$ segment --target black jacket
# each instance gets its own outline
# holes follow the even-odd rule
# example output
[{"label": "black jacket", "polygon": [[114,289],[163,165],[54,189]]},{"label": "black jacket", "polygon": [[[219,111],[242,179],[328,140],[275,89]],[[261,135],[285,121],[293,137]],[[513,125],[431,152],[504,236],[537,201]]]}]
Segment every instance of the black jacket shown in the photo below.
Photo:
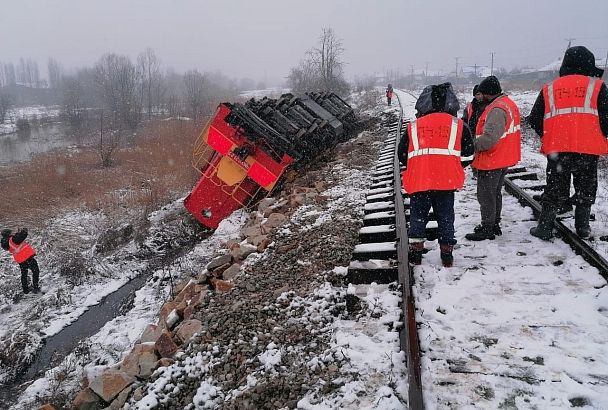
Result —
[{"label": "black jacket", "polygon": [[471,132],[474,136],[478,121],[481,115],[488,104],[486,103],[477,101],[474,97],[471,102],[472,108],[472,114],[470,119],[467,119],[468,113],[467,111],[468,107],[465,107],[462,118],[464,122],[468,125]]},{"label": "black jacket", "polygon": [[[463,133],[461,143],[461,157],[472,157],[474,154],[474,146],[473,137],[466,123],[463,127]],[[407,127],[404,126],[404,130],[400,139],[398,147],[398,158],[401,164],[405,167],[407,167],[407,158],[409,143],[409,137],[407,131]],[[465,167],[472,163],[472,159],[468,161],[462,161],[462,166]],[[427,115],[432,113],[428,113]]]}]

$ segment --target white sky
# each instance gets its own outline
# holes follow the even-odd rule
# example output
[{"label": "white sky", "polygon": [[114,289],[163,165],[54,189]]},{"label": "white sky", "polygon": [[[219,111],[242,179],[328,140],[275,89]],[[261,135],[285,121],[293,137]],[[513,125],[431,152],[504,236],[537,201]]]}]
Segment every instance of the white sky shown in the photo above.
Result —
[{"label": "white sky", "polygon": [[180,71],[195,68],[202,70],[220,70],[231,76],[273,80],[285,77],[288,72],[316,42],[322,27],[331,26],[344,43],[347,76],[395,69],[408,73],[411,65],[421,69],[428,63],[430,72],[453,70],[458,56],[460,65],[490,65],[490,51],[495,52],[495,66],[509,68],[526,65],[542,66],[562,55],[569,38],[576,38],[572,44],[588,46],[598,57],[606,55],[608,39],[605,17],[608,13],[608,2],[595,0],[511,0],[507,1],[485,0],[310,0],[302,1],[280,0],[97,0],[0,0],[0,61],[17,62],[20,57],[33,57],[41,66],[41,72],[45,74],[47,58],[54,57],[66,67],[91,65],[104,53],[113,52],[135,56],[147,46],[152,47],[165,65]]}]

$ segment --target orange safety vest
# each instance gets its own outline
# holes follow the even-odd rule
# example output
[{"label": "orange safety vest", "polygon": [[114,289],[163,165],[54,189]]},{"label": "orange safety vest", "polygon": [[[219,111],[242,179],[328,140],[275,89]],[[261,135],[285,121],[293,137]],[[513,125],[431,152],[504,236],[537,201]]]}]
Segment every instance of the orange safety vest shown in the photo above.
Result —
[{"label": "orange safety vest", "polygon": [[11,236],[9,239],[9,251],[12,255],[15,261],[20,264],[26,261],[31,257],[36,255],[34,250],[28,243],[24,241],[18,245],[14,243]]},{"label": "orange safety vest", "polygon": [[475,130],[476,138],[482,136],[484,127],[487,117],[491,110],[495,108],[501,109],[506,112],[507,119],[504,132],[495,146],[486,151],[477,152],[474,160],[472,164],[473,167],[480,170],[492,170],[506,168],[517,164],[521,158],[521,148],[520,113],[516,104],[507,96],[504,95],[497,98],[490,104],[485,109],[480,117]]},{"label": "orange safety vest", "polygon": [[599,116],[597,108],[598,95],[603,82],[599,79],[581,75],[569,75],[559,78],[543,86],[543,94],[545,106],[541,152],[547,155],[556,152],[570,152],[599,155],[608,154],[608,143],[600,128]]},{"label": "orange safety vest", "polygon": [[386,92],[386,96],[390,98],[392,98],[393,94],[393,90],[389,89]]},{"label": "orange safety vest", "polygon": [[431,113],[407,124],[408,140],[408,154],[407,167],[402,174],[402,181],[403,187],[407,193],[412,193],[433,190],[454,190],[464,187],[464,173],[461,163],[461,144],[464,122],[448,113]]},{"label": "orange safety vest", "polygon": [[468,102],[466,106],[466,117],[467,121],[471,121],[470,120],[472,116],[473,110],[472,102]]}]

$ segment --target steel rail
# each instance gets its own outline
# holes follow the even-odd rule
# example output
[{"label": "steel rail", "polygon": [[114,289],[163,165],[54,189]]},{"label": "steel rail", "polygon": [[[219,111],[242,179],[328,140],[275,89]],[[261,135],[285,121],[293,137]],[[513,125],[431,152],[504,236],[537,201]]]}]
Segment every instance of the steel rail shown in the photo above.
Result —
[{"label": "steel rail", "polygon": [[398,280],[402,290],[402,306],[404,317],[404,325],[399,334],[401,350],[406,353],[408,373],[408,399],[409,409],[416,410],[424,409],[421,376],[421,363],[419,342],[416,322],[414,298],[412,291],[412,274],[408,259],[408,237],[404,203],[401,191],[401,177],[400,166],[397,154],[398,144],[402,133],[403,121],[403,110],[399,96],[395,92],[400,109],[395,146],[394,161],[394,194],[397,244],[398,268]]},{"label": "steel rail", "polygon": [[[556,220],[554,226],[558,233],[560,234],[563,241],[570,245],[572,249],[591,265],[597,268],[601,276],[608,281],[608,261],[600,255],[575,233],[560,221]],[[508,175],[505,178],[505,190],[510,194],[514,196],[525,205],[530,206],[536,215],[540,214],[541,210],[541,205],[522,189],[513,182]]]}]

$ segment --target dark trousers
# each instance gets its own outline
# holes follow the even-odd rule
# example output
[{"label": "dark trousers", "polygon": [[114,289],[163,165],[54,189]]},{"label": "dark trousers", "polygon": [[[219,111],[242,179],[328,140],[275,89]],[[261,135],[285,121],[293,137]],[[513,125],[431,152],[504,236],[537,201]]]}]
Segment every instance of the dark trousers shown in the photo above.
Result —
[{"label": "dark trousers", "polygon": [[492,170],[478,170],[477,181],[477,197],[480,205],[481,217],[481,224],[484,226],[492,226],[500,223],[501,219],[502,203],[502,188],[504,184],[504,178],[507,172],[507,168]]},{"label": "dark trousers", "polygon": [[428,221],[429,213],[432,206],[438,224],[439,234],[439,243],[453,245],[456,243],[454,225],[455,216],[454,213],[454,191],[426,191],[424,192],[418,192],[410,195],[410,225],[408,233],[409,238],[425,238],[426,234],[426,225]]},{"label": "dark trousers", "polygon": [[391,106],[391,102],[392,98],[391,97],[387,97],[387,100],[388,106]]},{"label": "dark trousers", "polygon": [[28,269],[32,271],[32,284],[34,288],[38,288],[39,278],[39,267],[36,260],[34,256],[32,256],[24,262],[19,264],[21,272],[21,282],[24,293],[25,292],[29,291],[28,284]]},{"label": "dark trousers", "polygon": [[554,209],[559,209],[567,202],[570,196],[570,186],[571,176],[575,191],[573,205],[580,205],[585,207],[589,207],[595,202],[598,183],[597,176],[598,156],[596,155],[573,153],[560,153],[547,156],[547,184],[542,199],[543,208]]}]

